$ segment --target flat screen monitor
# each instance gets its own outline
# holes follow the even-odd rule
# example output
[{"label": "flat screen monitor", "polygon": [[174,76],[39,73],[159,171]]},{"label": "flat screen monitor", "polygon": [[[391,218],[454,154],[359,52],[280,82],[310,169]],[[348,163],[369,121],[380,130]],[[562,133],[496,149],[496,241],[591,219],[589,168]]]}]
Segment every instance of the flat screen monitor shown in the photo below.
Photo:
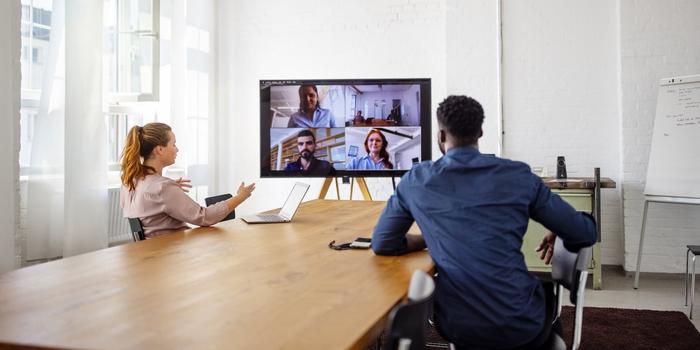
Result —
[{"label": "flat screen monitor", "polygon": [[260,80],[260,159],[261,177],[323,177],[342,176],[365,177],[386,177],[401,176],[417,162],[431,159],[431,118],[431,79],[349,79],[345,80]]}]

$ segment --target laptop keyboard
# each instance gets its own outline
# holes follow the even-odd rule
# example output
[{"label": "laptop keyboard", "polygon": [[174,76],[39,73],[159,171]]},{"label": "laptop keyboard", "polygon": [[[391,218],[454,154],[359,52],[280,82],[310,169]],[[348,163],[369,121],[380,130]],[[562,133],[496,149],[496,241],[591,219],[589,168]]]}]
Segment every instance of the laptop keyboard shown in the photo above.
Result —
[{"label": "laptop keyboard", "polygon": [[276,221],[280,221],[283,219],[277,214],[257,214],[256,217],[261,221],[272,222]]}]

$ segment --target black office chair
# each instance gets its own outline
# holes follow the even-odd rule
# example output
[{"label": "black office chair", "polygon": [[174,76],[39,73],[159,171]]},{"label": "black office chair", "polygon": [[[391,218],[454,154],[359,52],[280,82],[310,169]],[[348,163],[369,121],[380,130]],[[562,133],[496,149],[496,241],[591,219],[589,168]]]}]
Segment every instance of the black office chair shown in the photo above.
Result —
[{"label": "black office chair", "polygon": [[[205,203],[207,207],[214,204],[227,199],[232,198],[232,194],[221,194],[223,195],[219,195],[205,198]],[[225,221],[234,219],[235,217],[235,210],[233,210],[222,220],[220,221]]]},{"label": "black office chair", "polygon": [[428,326],[428,318],[432,309],[433,294],[435,289],[435,285],[433,279],[425,272],[418,270],[413,273],[408,293],[408,298],[407,302],[397,306],[390,312],[388,322],[386,344],[388,349],[395,350],[420,350],[425,349],[426,330]]},{"label": "black office chair", "polygon": [[146,239],[144,231],[141,223],[139,218],[128,218],[128,219],[132,234],[132,237],[135,242],[137,241],[141,241]]}]

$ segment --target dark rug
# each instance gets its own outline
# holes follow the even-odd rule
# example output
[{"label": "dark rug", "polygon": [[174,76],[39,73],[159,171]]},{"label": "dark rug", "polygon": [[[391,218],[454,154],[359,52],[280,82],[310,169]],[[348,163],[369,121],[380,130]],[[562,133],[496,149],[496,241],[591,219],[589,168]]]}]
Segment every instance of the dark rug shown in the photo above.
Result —
[{"label": "dark rug", "polygon": [[[602,350],[613,349],[618,350],[631,349],[677,350],[700,349],[700,334],[684,313],[676,311],[659,311],[609,308],[586,307],[584,310],[583,331],[580,350]],[[562,318],[564,333],[564,338],[569,349],[572,341],[574,311],[573,307],[564,307],[562,311]],[[447,342],[441,338],[434,328],[430,327],[427,342],[427,349],[431,350],[448,348]]]},{"label": "dark rug", "polygon": [[[700,349],[700,334],[684,313],[676,311],[659,311],[609,308],[585,307],[583,314],[583,330],[580,350],[632,349],[658,349],[675,350]],[[571,343],[573,330],[574,309],[566,306],[562,311],[562,321],[564,321],[564,338],[569,347]]]}]

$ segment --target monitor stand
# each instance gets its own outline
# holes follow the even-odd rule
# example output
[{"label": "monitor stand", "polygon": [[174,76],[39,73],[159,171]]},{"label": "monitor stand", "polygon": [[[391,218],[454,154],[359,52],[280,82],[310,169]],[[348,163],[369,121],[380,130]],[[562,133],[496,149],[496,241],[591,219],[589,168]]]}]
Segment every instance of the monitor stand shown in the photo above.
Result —
[{"label": "monitor stand", "polygon": [[[355,178],[351,178],[350,197],[349,199],[352,200],[355,179],[356,179],[364,200],[372,201],[372,198],[364,178],[362,177]],[[340,195],[338,181],[336,177],[327,177],[323,184],[318,199],[326,199],[327,193],[331,183],[335,178],[335,184],[337,196],[337,199],[340,200]]]}]

